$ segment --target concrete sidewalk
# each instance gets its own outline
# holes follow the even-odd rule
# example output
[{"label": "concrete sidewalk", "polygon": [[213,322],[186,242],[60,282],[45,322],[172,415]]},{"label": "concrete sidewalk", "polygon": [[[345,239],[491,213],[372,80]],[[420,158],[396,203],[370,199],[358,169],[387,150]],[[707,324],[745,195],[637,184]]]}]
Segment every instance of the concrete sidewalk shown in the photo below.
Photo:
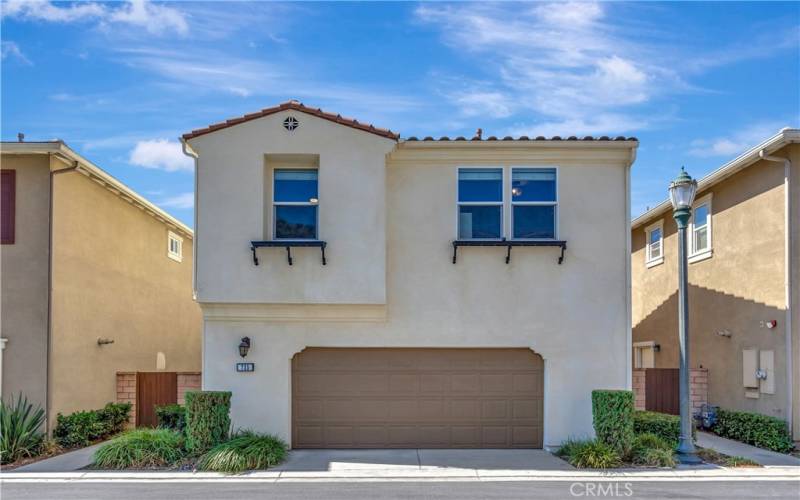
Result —
[{"label": "concrete sidewalk", "polygon": [[787,454],[783,454],[760,448],[736,441],[720,437],[714,434],[698,431],[697,434],[697,445],[704,448],[709,448],[726,455],[743,457],[754,461],[764,466],[796,466],[800,467],[800,459]]},{"label": "concrete sidewalk", "polygon": [[13,472],[27,473],[32,472],[38,473],[47,472],[68,472],[77,471],[86,467],[93,463],[93,456],[95,452],[103,443],[99,443],[88,447],[69,452],[29,464],[16,468]]}]

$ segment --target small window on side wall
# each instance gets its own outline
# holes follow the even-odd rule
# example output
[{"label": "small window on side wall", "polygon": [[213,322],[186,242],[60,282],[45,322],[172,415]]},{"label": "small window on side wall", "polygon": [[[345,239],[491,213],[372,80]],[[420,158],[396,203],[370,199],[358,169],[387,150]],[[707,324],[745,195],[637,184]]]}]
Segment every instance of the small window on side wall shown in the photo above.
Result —
[{"label": "small window on side wall", "polygon": [[182,260],[182,250],[183,238],[169,230],[168,235],[168,257],[176,261],[181,262]]},{"label": "small window on side wall", "polygon": [[557,181],[555,168],[512,168],[512,177],[511,193],[513,239],[556,239],[557,199]]},{"label": "small window on side wall", "polygon": [[16,182],[16,171],[9,169],[3,169],[1,174],[1,186],[0,201],[2,205],[0,208],[0,229],[2,236],[0,243],[5,244],[15,244],[15,204]]},{"label": "small window on side wall", "polygon": [[689,261],[692,262],[703,260],[712,256],[712,212],[711,195],[709,194],[697,200],[694,205],[692,211],[689,228]]},{"label": "small window on side wall", "polygon": [[305,240],[313,240],[318,239],[318,169],[275,169],[274,174],[273,195],[274,239]]},{"label": "small window on side wall", "polygon": [[501,168],[459,168],[458,173],[458,239],[501,239],[503,232],[503,172]]},{"label": "small window on side wall", "polygon": [[652,267],[658,265],[664,262],[663,247],[663,221],[659,221],[646,228],[646,267]]}]

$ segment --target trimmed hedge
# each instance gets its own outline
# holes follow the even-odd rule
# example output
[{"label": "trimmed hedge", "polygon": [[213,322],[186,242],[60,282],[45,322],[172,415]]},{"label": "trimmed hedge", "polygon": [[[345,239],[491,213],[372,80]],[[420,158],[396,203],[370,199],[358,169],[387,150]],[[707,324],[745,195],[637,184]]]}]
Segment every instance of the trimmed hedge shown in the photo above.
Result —
[{"label": "trimmed hedge", "polygon": [[186,422],[185,417],[185,407],[178,404],[167,404],[169,405],[157,406],[155,407],[155,411],[158,423],[158,427],[168,429],[175,430],[181,432],[184,430]]},{"label": "trimmed hedge", "polygon": [[57,423],[53,433],[54,438],[59,445],[65,448],[88,446],[92,442],[120,432],[128,419],[131,408],[131,403],[109,403],[103,408],[98,410],[80,411],[64,416],[60,412],[57,416]]},{"label": "trimmed hedge", "polygon": [[[673,446],[677,446],[680,439],[680,416],[650,411],[637,411],[634,412],[634,433],[639,434],[650,433],[659,436]],[[693,424],[692,431],[694,441],[696,438],[696,430]]]},{"label": "trimmed hedge", "polygon": [[629,451],[632,445],[634,437],[634,396],[632,391],[620,390],[593,390],[592,395],[592,403],[593,425],[598,439],[615,449],[619,453],[623,455]]},{"label": "trimmed hedge", "polygon": [[192,391],[185,394],[186,421],[186,448],[190,453],[198,455],[227,440],[230,427],[230,406],[231,392],[223,391]]},{"label": "trimmed hedge", "polygon": [[763,448],[783,453],[789,453],[794,447],[786,421],[773,417],[754,413],[726,410],[720,409],[717,414],[717,423],[712,427],[713,432],[723,437],[732,439]]}]

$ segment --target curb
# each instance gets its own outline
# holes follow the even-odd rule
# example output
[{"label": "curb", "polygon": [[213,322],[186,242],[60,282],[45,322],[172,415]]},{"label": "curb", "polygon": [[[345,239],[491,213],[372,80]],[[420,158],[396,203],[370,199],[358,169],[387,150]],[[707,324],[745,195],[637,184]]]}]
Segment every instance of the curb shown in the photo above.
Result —
[{"label": "curb", "polygon": [[740,469],[663,470],[581,471],[492,470],[458,469],[437,469],[413,471],[388,470],[298,471],[261,471],[235,475],[207,472],[107,472],[39,473],[10,472],[0,474],[0,483],[49,482],[53,483],[76,482],[148,482],[152,481],[177,482],[387,482],[502,481],[538,481],[557,482],[600,481],[653,482],[694,480],[705,481],[791,481],[800,483],[800,467],[768,467],[766,468]]}]

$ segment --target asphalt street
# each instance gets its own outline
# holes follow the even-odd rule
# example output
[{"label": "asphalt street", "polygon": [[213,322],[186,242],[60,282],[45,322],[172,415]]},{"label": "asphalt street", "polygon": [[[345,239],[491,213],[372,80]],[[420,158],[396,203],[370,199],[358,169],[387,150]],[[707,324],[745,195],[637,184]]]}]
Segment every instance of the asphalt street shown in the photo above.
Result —
[{"label": "asphalt street", "polygon": [[374,500],[393,499],[451,499],[455,500],[484,499],[499,500],[520,499],[608,498],[677,499],[689,498],[708,499],[758,499],[762,498],[799,500],[800,496],[800,482],[782,481],[694,481],[617,482],[611,481],[546,482],[532,481],[502,482],[313,482],[291,483],[241,482],[209,482],[197,483],[156,481],[131,483],[117,482],[90,483],[84,481],[48,483],[1,483],[0,490],[3,500],[68,500],[75,499],[86,500],[101,499],[128,500],[189,499],[193,500],[244,499],[271,499],[345,500],[366,499]]}]

